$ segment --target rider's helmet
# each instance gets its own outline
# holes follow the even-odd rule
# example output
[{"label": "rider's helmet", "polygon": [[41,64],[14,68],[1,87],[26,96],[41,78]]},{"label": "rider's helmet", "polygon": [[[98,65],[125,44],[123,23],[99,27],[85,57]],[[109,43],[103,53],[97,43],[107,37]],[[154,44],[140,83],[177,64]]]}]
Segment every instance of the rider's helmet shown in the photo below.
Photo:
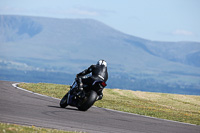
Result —
[{"label": "rider's helmet", "polygon": [[105,65],[103,66],[107,67],[107,64],[105,60],[99,60],[97,63],[97,65]]}]

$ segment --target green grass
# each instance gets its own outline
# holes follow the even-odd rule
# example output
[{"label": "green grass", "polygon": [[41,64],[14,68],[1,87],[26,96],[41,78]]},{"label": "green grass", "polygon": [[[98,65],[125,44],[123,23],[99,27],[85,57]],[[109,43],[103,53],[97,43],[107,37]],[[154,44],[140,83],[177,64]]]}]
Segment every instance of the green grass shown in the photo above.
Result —
[{"label": "green grass", "polygon": [[81,132],[77,132],[65,131],[53,129],[41,128],[33,126],[24,126],[13,124],[4,123],[0,123],[0,133],[17,133],[15,132],[20,133],[34,133],[32,132],[37,133],[79,133]]},{"label": "green grass", "polygon": [[[132,113],[149,116],[159,118],[171,120],[188,123],[199,125],[200,125],[200,96],[188,95],[171,94],[159,93],[144,92],[138,91],[123,90],[115,89],[104,89],[103,94],[104,92],[104,96],[102,100],[96,102],[94,106],[105,108],[117,110]],[[69,89],[69,86],[65,85],[53,84],[39,83],[35,84],[31,83],[22,83],[18,85],[20,86],[19,87],[35,92],[53,97],[60,98],[62,98]]]}]

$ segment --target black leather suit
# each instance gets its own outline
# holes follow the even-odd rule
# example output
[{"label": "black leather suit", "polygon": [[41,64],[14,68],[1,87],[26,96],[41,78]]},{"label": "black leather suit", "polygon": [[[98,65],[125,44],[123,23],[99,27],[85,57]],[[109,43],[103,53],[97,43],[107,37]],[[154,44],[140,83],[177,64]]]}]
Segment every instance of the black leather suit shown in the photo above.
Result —
[{"label": "black leather suit", "polygon": [[[78,74],[77,75],[78,80],[79,88],[82,87],[82,82],[84,85],[88,85],[90,86],[92,85],[94,81],[99,80],[97,81],[102,81],[106,82],[108,80],[108,76],[107,67],[106,67],[103,65],[91,65],[89,68],[83,71]],[[86,75],[90,73],[92,73],[92,75],[90,77],[86,78],[81,78],[81,77]],[[103,97],[103,94],[104,93],[100,92],[97,94],[100,96],[102,95]],[[102,97],[99,99],[100,100]]]}]

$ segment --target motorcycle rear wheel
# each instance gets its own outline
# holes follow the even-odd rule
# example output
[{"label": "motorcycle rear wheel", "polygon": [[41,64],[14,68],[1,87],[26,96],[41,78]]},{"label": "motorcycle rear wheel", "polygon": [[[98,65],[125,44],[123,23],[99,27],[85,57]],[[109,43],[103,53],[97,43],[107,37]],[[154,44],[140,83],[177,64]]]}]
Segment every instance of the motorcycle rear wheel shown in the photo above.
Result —
[{"label": "motorcycle rear wheel", "polygon": [[77,108],[81,111],[87,111],[95,102],[97,98],[97,93],[95,91],[91,90],[90,95],[88,96],[86,101],[80,106]]}]

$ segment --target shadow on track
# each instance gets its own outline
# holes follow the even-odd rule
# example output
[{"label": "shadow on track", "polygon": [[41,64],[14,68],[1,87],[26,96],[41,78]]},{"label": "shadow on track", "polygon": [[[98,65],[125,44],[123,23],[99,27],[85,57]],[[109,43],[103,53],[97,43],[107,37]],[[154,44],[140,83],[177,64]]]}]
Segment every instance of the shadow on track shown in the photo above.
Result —
[{"label": "shadow on track", "polygon": [[[60,106],[52,106],[52,105],[48,105],[48,107],[51,107],[51,108],[60,108],[60,109],[67,109],[67,110],[81,111],[75,108],[62,108]],[[81,112],[82,112],[82,111]]]}]

